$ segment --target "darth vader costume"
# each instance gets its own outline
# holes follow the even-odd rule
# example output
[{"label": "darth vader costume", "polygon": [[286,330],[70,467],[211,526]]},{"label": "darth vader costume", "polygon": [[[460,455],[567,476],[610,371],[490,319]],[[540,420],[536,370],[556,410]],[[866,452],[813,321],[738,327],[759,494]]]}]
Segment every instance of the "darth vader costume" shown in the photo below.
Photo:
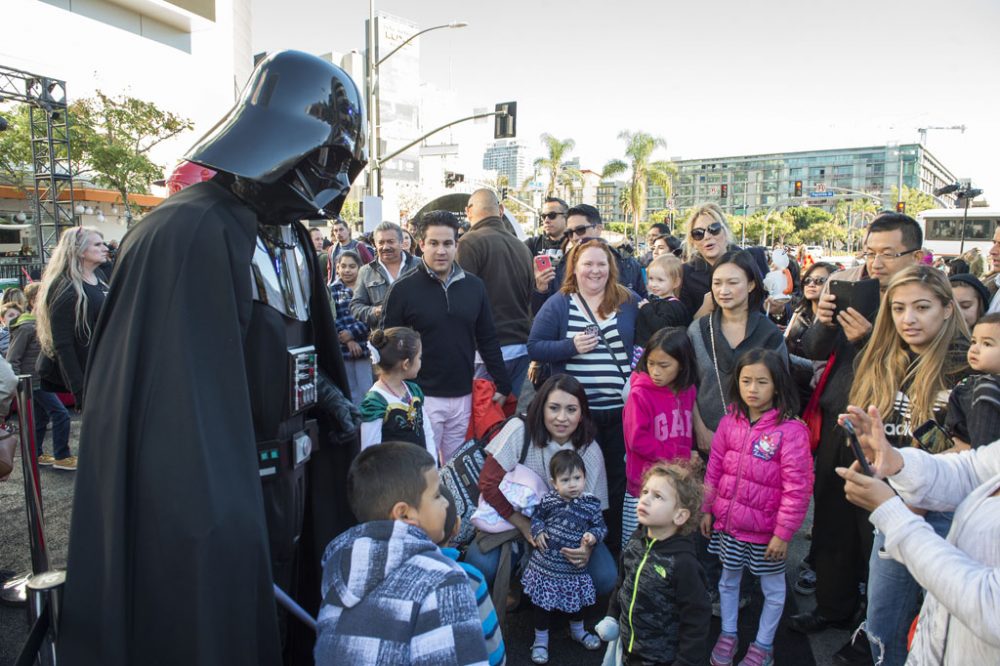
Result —
[{"label": "darth vader costume", "polygon": [[280,630],[272,582],[276,582],[314,615],[319,605],[319,561],[326,543],[353,522],[343,494],[347,469],[357,440],[332,313],[307,231],[298,220],[336,215],[365,161],[365,119],[357,87],[342,70],[312,55],[286,50],[259,64],[235,108],[190,151],[186,159],[218,173],[210,181],[194,184],[168,199],[126,235],[91,347],[58,653],[65,666],[276,664],[287,663],[310,663],[312,636],[295,622]]}]

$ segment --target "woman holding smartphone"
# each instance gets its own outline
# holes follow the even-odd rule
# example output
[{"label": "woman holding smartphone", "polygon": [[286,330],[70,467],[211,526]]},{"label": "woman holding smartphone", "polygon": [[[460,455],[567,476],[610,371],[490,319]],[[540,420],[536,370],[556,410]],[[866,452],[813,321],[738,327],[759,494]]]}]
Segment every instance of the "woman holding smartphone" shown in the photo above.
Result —
[{"label": "woman holding smartphone", "polygon": [[607,472],[610,508],[607,520],[610,532],[606,541],[615,550],[620,543],[622,512],[626,484],[622,416],[624,405],[623,393],[630,371],[630,353],[633,348],[639,298],[635,293],[618,283],[617,267],[614,256],[603,239],[590,239],[573,248],[568,256],[566,276],[559,292],[547,300],[535,317],[527,344],[530,360],[551,364],[553,375],[563,373],[573,376],[582,383],[597,432],[596,439],[603,453]]},{"label": "woman holding smartphone", "polygon": [[[933,433],[936,429],[919,427],[930,419],[943,425],[951,388],[971,372],[966,357],[969,345],[965,323],[956,307],[948,279],[942,272],[925,265],[913,265],[897,273],[887,286],[870,340],[856,363],[855,380],[849,398],[849,404],[875,406],[884,417],[884,434],[893,447],[904,448],[921,445],[913,437],[918,429]],[[907,632],[919,606],[920,586],[900,563],[890,558],[885,551],[885,534],[876,533],[869,565],[867,629],[874,660],[889,666],[902,666],[906,658]],[[932,511],[923,516],[941,537],[946,535],[953,514]],[[930,453],[943,453],[952,446],[945,438],[935,438],[921,444]]]}]

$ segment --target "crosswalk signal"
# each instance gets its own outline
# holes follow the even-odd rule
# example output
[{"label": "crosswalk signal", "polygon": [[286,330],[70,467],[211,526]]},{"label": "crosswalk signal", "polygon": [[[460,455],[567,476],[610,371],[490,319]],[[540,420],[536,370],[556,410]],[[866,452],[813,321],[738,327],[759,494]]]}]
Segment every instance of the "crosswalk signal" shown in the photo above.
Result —
[{"label": "crosswalk signal", "polygon": [[794,183],[794,197],[802,197],[802,180],[795,180]]},{"label": "crosswalk signal", "polygon": [[496,114],[494,117],[495,125],[494,138],[499,139],[514,138],[516,135],[516,124],[517,102],[507,102],[496,104],[495,109]]},{"label": "crosswalk signal", "polygon": [[723,200],[724,199],[728,197],[728,185],[726,184],[722,184],[721,187],[720,192],[720,196]]},{"label": "crosswalk signal", "polygon": [[903,201],[898,201],[896,204],[896,212],[905,214],[906,210],[906,203]]}]

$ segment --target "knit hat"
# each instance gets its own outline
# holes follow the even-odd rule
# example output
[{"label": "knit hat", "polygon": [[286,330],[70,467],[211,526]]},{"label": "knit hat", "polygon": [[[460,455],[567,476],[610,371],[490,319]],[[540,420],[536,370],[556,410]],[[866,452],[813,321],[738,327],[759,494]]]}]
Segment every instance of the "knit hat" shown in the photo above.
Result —
[{"label": "knit hat", "polygon": [[952,285],[960,283],[972,287],[980,298],[983,306],[982,312],[987,312],[990,305],[991,298],[988,290],[980,280],[970,273],[962,273],[953,275],[948,278]]}]

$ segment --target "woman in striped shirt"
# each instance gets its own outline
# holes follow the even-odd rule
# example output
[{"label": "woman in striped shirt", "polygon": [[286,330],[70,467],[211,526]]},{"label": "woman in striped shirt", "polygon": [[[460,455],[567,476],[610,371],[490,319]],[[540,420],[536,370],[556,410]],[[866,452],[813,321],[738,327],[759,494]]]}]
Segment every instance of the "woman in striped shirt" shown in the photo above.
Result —
[{"label": "woman in striped shirt", "polygon": [[630,369],[628,352],[633,346],[639,297],[618,282],[616,261],[604,240],[592,239],[577,246],[569,255],[566,276],[559,293],[548,299],[536,316],[528,342],[530,360],[552,364],[553,374],[566,373],[576,378],[584,387],[607,471],[610,511],[606,518],[609,529],[607,543],[616,549],[620,545],[622,508],[626,485],[624,439],[622,426],[623,388],[627,385]]}]

